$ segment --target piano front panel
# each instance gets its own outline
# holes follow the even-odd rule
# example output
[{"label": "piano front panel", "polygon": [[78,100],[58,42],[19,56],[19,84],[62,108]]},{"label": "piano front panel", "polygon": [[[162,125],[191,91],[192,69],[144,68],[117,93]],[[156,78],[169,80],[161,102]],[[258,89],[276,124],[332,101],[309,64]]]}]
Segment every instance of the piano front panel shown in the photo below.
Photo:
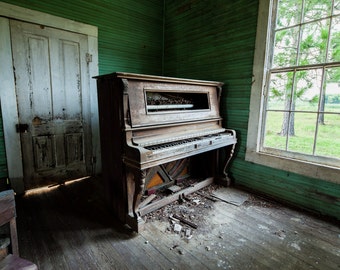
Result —
[{"label": "piano front panel", "polygon": [[219,93],[220,89],[215,86],[208,86],[188,84],[181,84],[152,82],[135,80],[128,80],[128,87],[130,122],[132,128],[144,126],[181,123],[219,118]]}]

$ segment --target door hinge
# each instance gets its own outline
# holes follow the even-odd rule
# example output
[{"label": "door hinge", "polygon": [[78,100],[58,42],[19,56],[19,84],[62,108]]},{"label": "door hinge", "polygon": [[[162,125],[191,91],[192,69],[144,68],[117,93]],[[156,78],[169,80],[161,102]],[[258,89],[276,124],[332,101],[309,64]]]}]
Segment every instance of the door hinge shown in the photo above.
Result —
[{"label": "door hinge", "polygon": [[88,53],[86,53],[86,60],[87,64],[91,62],[92,62],[92,54]]}]

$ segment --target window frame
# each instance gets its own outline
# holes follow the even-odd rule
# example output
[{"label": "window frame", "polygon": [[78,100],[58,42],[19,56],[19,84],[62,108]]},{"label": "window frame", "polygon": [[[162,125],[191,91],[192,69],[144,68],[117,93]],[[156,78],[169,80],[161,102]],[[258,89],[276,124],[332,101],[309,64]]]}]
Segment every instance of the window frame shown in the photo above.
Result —
[{"label": "window frame", "polygon": [[250,100],[248,128],[247,141],[245,160],[254,163],[302,175],[313,178],[320,179],[340,184],[340,167],[331,166],[319,163],[318,157],[311,161],[303,160],[302,155],[298,153],[290,155],[289,157],[273,153],[269,153],[261,151],[261,127],[264,125],[263,112],[265,97],[265,91],[266,75],[268,71],[267,61],[270,56],[267,52],[270,51],[271,40],[273,39],[270,29],[272,24],[275,23],[274,19],[271,13],[275,0],[259,0],[259,5],[257,27],[253,68],[253,76]]}]

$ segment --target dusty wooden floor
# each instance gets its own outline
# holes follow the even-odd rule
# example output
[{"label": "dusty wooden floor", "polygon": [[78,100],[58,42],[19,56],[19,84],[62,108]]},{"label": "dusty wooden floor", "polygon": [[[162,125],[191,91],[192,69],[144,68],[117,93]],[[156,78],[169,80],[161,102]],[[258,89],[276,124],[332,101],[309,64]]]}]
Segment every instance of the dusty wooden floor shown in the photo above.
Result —
[{"label": "dusty wooden floor", "polygon": [[[92,178],[82,181],[53,188],[44,191],[31,193],[17,199],[19,245],[21,256],[36,263],[40,269],[206,269],[340,269],[340,229],[337,224],[326,222],[306,214],[250,196],[248,201],[238,206],[219,201],[201,204],[207,208],[200,220],[198,229],[192,229],[189,239],[169,230],[170,222],[164,217],[158,219],[156,214],[152,216],[153,221],[148,223],[144,232],[136,234],[116,222],[112,216],[103,208]],[[187,206],[179,205],[183,209]]]}]

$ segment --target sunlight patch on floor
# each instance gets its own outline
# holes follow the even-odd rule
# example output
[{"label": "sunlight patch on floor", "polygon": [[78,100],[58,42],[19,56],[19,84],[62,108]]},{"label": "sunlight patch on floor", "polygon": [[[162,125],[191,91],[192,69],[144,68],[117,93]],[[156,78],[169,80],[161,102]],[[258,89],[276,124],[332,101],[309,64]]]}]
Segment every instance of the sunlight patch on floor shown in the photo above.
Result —
[{"label": "sunlight patch on floor", "polygon": [[62,185],[66,186],[78,182],[85,180],[91,177],[92,176],[88,176],[84,177],[70,180],[66,180],[66,181],[61,183],[57,183],[52,185],[36,188],[28,190],[25,193],[25,195],[35,195],[51,191],[61,186]]}]

